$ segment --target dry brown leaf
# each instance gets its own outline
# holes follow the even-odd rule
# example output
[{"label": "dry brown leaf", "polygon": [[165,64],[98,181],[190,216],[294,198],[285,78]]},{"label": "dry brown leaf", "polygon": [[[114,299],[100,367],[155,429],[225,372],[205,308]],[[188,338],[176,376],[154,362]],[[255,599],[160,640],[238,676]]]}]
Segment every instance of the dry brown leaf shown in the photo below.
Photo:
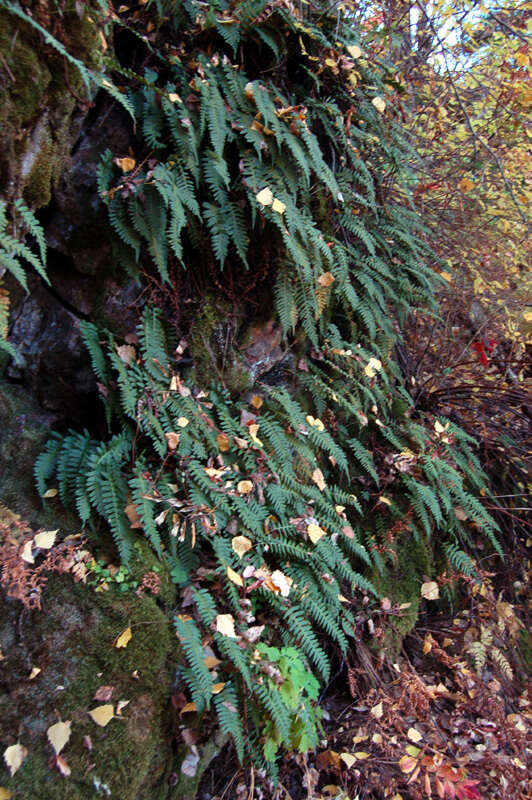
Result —
[{"label": "dry brown leaf", "polygon": [[215,695],[220,693],[226,685],[224,681],[219,683],[213,684],[212,689],[212,694]]},{"label": "dry brown leaf", "polygon": [[136,351],[134,347],[130,345],[122,345],[116,347],[117,354],[124,364],[128,365],[131,361],[135,359],[136,355]]},{"label": "dry brown leaf", "polygon": [[327,287],[331,286],[335,279],[334,275],[329,271],[322,274],[318,277],[318,284],[323,287]]},{"label": "dry brown leaf", "polygon": [[219,665],[221,663],[220,659],[217,658],[213,656],[209,656],[203,659],[205,665],[208,669],[212,669]]},{"label": "dry brown leaf", "polygon": [[179,443],[181,434],[174,432],[169,432],[164,434],[167,442],[168,450],[172,451],[176,449]]},{"label": "dry brown leaf", "polygon": [[69,777],[71,773],[71,770],[67,762],[60,756],[56,756],[55,764],[60,773],[65,777]]},{"label": "dry brown leaf", "polygon": [[250,402],[253,407],[257,410],[260,410],[263,404],[263,398],[257,395],[253,395],[251,398]]},{"label": "dry brown leaf", "polygon": [[55,752],[56,756],[58,756],[69,740],[71,735],[71,721],[66,721],[64,722],[60,721],[47,729],[47,737]]},{"label": "dry brown leaf", "polygon": [[93,701],[104,703],[108,703],[112,698],[114,686],[108,685],[101,685],[96,691],[93,697]]},{"label": "dry brown leaf", "polygon": [[89,712],[88,713],[92,720],[98,725],[104,728],[111,720],[115,716],[114,712],[114,708],[113,704],[106,704],[97,707]]}]

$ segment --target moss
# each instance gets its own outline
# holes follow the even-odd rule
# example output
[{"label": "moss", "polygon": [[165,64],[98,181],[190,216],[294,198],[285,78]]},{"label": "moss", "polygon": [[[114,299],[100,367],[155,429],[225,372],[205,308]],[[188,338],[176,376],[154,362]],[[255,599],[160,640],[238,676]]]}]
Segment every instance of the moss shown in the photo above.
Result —
[{"label": "moss", "polygon": [[433,568],[431,550],[423,537],[417,539],[407,531],[396,540],[394,547],[395,556],[389,560],[382,574],[375,573],[372,579],[377,589],[381,595],[390,599],[394,605],[399,604],[410,603],[409,607],[403,610],[401,617],[391,617],[386,633],[386,640],[384,646],[388,653],[392,655],[398,652],[402,644],[403,637],[413,629],[418,617],[420,602],[420,589],[424,576],[430,577]]},{"label": "moss", "polygon": [[[40,34],[29,25],[4,9],[0,13],[0,50],[5,56],[0,64],[0,128],[2,132],[2,152],[0,156],[0,190],[9,200],[22,196],[34,209],[49,204],[51,191],[69,157],[72,141],[71,123],[79,99],[85,102],[90,98],[77,67],[70,64],[50,45],[43,46]],[[102,44],[95,19],[99,19],[102,13],[98,5],[84,4],[85,12],[81,20],[73,3],[66,4],[58,21],[56,3],[40,3],[36,18],[49,28],[49,18],[53,15],[58,25],[56,32],[67,50],[89,66],[97,66],[101,58]]]},{"label": "moss", "polygon": [[[25,687],[14,707],[12,697],[0,702],[2,740],[11,743],[17,732],[30,754],[13,779],[0,768],[0,784],[9,788],[16,800],[86,800],[101,796],[94,787],[100,782],[107,785],[112,796],[127,800],[166,797],[168,784],[162,779],[171,761],[170,737],[166,728],[165,707],[169,689],[168,661],[177,658],[177,641],[166,618],[153,599],[146,597],[117,598],[109,593],[96,594],[84,585],[74,585],[69,577],[52,576],[46,589],[44,612],[32,614],[23,628],[24,648],[11,648],[7,666],[12,693],[21,682]],[[72,735],[62,754],[71,771],[70,777],[64,778],[48,763],[52,753],[45,734],[47,727],[56,721],[58,716],[72,721]],[[102,685],[114,687],[111,701],[128,700],[128,705],[103,728],[97,725],[86,713],[102,702],[93,700],[94,693]],[[127,626],[131,626],[132,637],[126,648],[114,647],[115,639]],[[31,684],[27,679],[27,663],[40,665],[42,672]]]}]

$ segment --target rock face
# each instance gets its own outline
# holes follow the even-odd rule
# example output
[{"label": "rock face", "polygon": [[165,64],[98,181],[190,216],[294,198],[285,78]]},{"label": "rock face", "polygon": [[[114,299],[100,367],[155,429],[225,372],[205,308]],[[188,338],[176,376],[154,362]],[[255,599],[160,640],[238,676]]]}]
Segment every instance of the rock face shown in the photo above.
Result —
[{"label": "rock face", "polygon": [[[2,147],[0,153],[0,196],[9,201],[22,197],[34,210],[50,203],[52,188],[57,182],[69,158],[70,151],[90,101],[88,91],[76,66],[67,62],[53,46],[44,43],[38,29],[3,8],[0,12],[0,51],[4,57],[0,60],[0,129],[2,133]],[[58,5],[48,0],[25,4],[35,22],[55,32],[56,39],[70,52],[89,66],[96,67],[104,50],[104,43],[98,29],[102,22],[102,9],[96,2],[63,4],[63,13],[58,13]]]}]

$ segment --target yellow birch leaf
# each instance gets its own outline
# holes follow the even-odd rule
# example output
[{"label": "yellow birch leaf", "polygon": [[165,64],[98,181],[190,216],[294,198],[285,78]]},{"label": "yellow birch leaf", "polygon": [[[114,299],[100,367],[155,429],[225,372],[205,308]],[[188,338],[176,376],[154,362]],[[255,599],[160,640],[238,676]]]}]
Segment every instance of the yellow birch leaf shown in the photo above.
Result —
[{"label": "yellow birch leaf", "polygon": [[266,187],[260,191],[256,195],[256,200],[264,206],[268,206],[272,204],[273,200],[273,194],[270,188]]},{"label": "yellow birch leaf", "polygon": [[370,753],[363,751],[358,751],[354,753],[356,760],[364,760],[370,757]]},{"label": "yellow birch leaf", "polygon": [[33,539],[27,542],[26,542],[22,551],[21,556],[22,560],[28,563],[34,563],[34,559],[32,551],[34,541]]},{"label": "yellow birch leaf", "polygon": [[252,541],[248,538],[244,536],[237,536],[232,538],[232,548],[235,553],[241,558],[247,552],[252,548]]},{"label": "yellow birch leaf", "polygon": [[104,727],[109,723],[114,716],[114,704],[106,704],[97,707],[89,712],[88,713],[92,720],[99,726]]},{"label": "yellow birch leaf", "polygon": [[250,493],[253,489],[253,483],[249,480],[241,480],[237,485],[237,490],[239,494],[245,495]]},{"label": "yellow birch leaf", "polygon": [[219,682],[221,683],[217,683],[212,686],[212,694],[215,695],[220,693],[226,685],[225,682]]},{"label": "yellow birch leaf", "polygon": [[125,648],[128,644],[132,637],[131,625],[129,626],[114,640],[114,647],[119,648]]},{"label": "yellow birch leaf", "polygon": [[134,158],[128,157],[121,158],[115,158],[114,160],[118,167],[125,173],[130,171],[134,169],[136,162]]},{"label": "yellow birch leaf", "polygon": [[240,587],[244,587],[244,582],[241,576],[230,567],[228,565],[227,569],[227,573],[228,579],[236,585]]},{"label": "yellow birch leaf", "polygon": [[356,761],[356,757],[354,755],[347,752],[345,752],[340,754],[340,758],[346,765],[349,769]]},{"label": "yellow birch leaf", "polygon": [[237,638],[235,631],[234,622],[234,617],[230,614],[221,614],[216,616],[216,630],[221,634],[230,638]]},{"label": "yellow birch leaf", "polygon": [[36,534],[34,538],[34,545],[42,549],[50,549],[53,545],[55,541],[58,530],[57,528],[55,531],[46,531]]},{"label": "yellow birch leaf", "polygon": [[371,100],[372,104],[380,114],[384,112],[386,107],[386,103],[382,97],[378,96],[374,98]]},{"label": "yellow birch leaf", "polygon": [[224,433],[220,433],[217,437],[217,442],[220,452],[226,452],[230,449],[230,445],[228,436]]},{"label": "yellow birch leaf", "polygon": [[71,735],[71,721],[60,722],[60,721],[47,729],[47,737],[56,755],[59,755],[69,740]]},{"label": "yellow birch leaf", "polygon": [[421,596],[428,600],[435,600],[439,598],[439,589],[438,584],[434,581],[430,581],[422,584],[421,589]]},{"label": "yellow birch leaf", "polygon": [[286,209],[286,204],[285,204],[277,198],[274,198],[273,201],[272,206],[272,210],[282,215]]},{"label": "yellow birch leaf", "polygon": [[416,729],[412,727],[410,728],[409,728],[407,732],[407,736],[409,740],[415,743],[418,743],[423,738],[421,733]]},{"label": "yellow birch leaf", "polygon": [[28,680],[33,680],[42,672],[41,668],[37,667],[33,667],[28,677]]},{"label": "yellow birch leaf", "polygon": [[349,54],[352,58],[357,59],[361,57],[362,55],[362,51],[360,47],[356,45],[350,45],[346,47]]},{"label": "yellow birch leaf", "polygon": [[177,421],[177,425],[182,428],[185,428],[189,423],[189,419],[185,417],[179,417]]},{"label": "yellow birch leaf", "polygon": [[391,502],[388,498],[384,496],[380,496],[378,500],[378,502],[382,503],[386,505],[391,506]]},{"label": "yellow birch leaf", "polygon": [[182,103],[182,100],[178,93],[169,93],[168,95],[168,99],[173,103]]},{"label": "yellow birch leaf", "polygon": [[376,719],[380,719],[383,715],[383,706],[382,702],[379,702],[379,703],[370,709],[370,714]]},{"label": "yellow birch leaf", "polygon": [[262,441],[257,437],[257,433],[259,429],[259,425],[256,423],[252,423],[254,424],[249,425],[248,430],[249,430],[249,434],[252,440],[257,446],[262,447],[263,445]]},{"label": "yellow birch leaf", "polygon": [[322,471],[317,467],[312,474],[312,479],[322,492],[326,487],[325,480]]},{"label": "yellow birch leaf", "polygon": [[197,710],[196,704],[193,702],[189,702],[181,709],[180,714],[193,712]]},{"label": "yellow birch leaf", "polygon": [[12,794],[9,790],[4,787],[0,787],[0,800],[11,800],[12,796]]},{"label": "yellow birch leaf", "polygon": [[209,656],[203,659],[205,665],[208,669],[212,669],[219,665],[221,663],[220,659],[217,658],[213,656]]},{"label": "yellow birch leaf", "polygon": [[41,496],[45,499],[51,498],[57,496],[58,492],[58,488],[50,488]]},{"label": "yellow birch leaf", "polygon": [[474,188],[475,184],[469,179],[465,177],[463,178],[462,178],[458,184],[459,189],[464,193],[466,193],[470,191]]},{"label": "yellow birch leaf", "polygon": [[28,754],[27,749],[22,744],[18,743],[17,744],[9,746],[4,752],[3,756],[10,773],[11,777],[13,777],[20,767]]},{"label": "yellow birch leaf", "polygon": [[452,283],[453,279],[451,274],[447,272],[441,272],[440,274],[442,278],[448,282],[448,283]]},{"label": "yellow birch leaf", "polygon": [[324,530],[318,525],[314,523],[310,523],[307,527],[307,531],[310,541],[315,545],[322,537],[326,535],[326,531]]},{"label": "yellow birch leaf", "polygon": [[263,404],[263,398],[257,395],[253,395],[251,398],[250,402],[253,407],[257,410],[260,410]]}]

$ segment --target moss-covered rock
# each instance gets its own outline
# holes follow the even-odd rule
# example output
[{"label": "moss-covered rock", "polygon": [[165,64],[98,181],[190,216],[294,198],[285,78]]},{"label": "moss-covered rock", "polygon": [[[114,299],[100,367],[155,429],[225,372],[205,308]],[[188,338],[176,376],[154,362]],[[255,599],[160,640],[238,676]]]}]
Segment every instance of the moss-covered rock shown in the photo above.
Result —
[{"label": "moss-covered rock", "polygon": [[[28,749],[28,755],[19,771],[11,778],[3,767],[0,771],[0,785],[9,788],[16,800],[87,800],[108,795],[126,800],[166,797],[169,790],[165,777],[172,765],[170,736],[166,711],[171,667],[177,656],[177,644],[168,620],[151,597],[119,596],[113,591],[98,593],[83,584],[74,584],[69,576],[51,576],[45,591],[43,612],[24,612],[12,601],[5,602],[0,634],[0,642],[5,658],[1,666],[6,689],[0,703],[0,740],[4,748],[18,740]],[[72,721],[72,735],[62,754],[71,771],[70,777],[63,777],[50,761],[53,753],[45,731],[59,719]],[[100,686],[113,687],[110,702],[115,706],[121,699],[129,703],[104,727],[100,727],[89,717],[88,711],[103,703],[92,699]],[[129,626],[133,636],[125,648],[116,647],[116,639]],[[31,681],[28,677],[34,666],[42,671]]]},{"label": "moss-covered rock", "polygon": [[382,573],[375,572],[372,579],[380,595],[389,598],[393,605],[411,604],[402,610],[401,616],[390,617],[387,622],[385,648],[388,655],[394,655],[400,650],[404,636],[413,629],[418,617],[421,598],[420,591],[424,578],[431,576],[433,569],[431,549],[423,537],[416,538],[408,529],[400,535],[393,545],[393,554],[388,560]]},{"label": "moss-covered rock", "polygon": [[[0,194],[9,200],[22,196],[33,209],[49,204],[52,189],[68,160],[72,142],[90,100],[87,89],[78,70],[50,45],[43,45],[41,34],[28,23],[3,8],[0,12],[0,51],[3,55],[0,65],[0,128],[2,132],[2,150],[0,154]],[[51,18],[55,19],[54,32],[65,48],[88,66],[97,66],[103,51],[103,43],[99,28],[102,11],[97,2],[78,4],[67,1],[60,14],[57,4],[50,2],[27,3],[36,21],[49,28]]]}]

